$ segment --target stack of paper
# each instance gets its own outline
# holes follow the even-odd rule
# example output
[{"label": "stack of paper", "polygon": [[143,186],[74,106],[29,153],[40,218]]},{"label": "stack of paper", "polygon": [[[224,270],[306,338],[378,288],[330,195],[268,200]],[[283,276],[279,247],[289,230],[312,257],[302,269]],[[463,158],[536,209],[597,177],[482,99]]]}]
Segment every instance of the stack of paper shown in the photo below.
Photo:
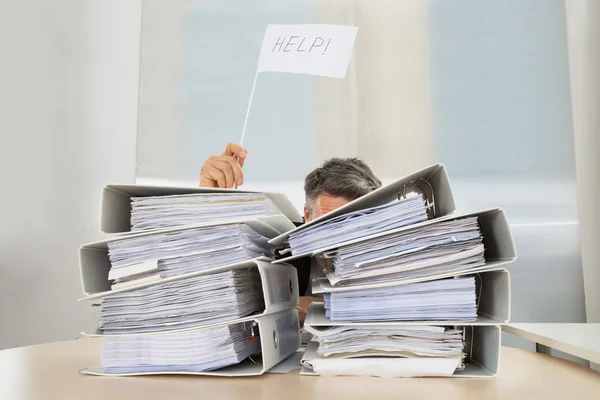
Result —
[{"label": "stack of paper", "polygon": [[[323,375],[426,376],[448,376],[464,368],[465,357],[463,327],[426,326],[421,323],[435,321],[441,324],[448,322],[467,324],[475,322],[478,316],[476,281],[474,276],[440,279],[435,277],[446,273],[464,271],[485,265],[483,238],[476,216],[440,222],[433,222],[411,229],[401,229],[350,242],[328,251],[318,252],[327,279],[333,288],[344,288],[324,293],[325,318],[332,324],[327,330],[312,329],[310,325],[305,328],[314,335],[315,345],[308,345],[304,357],[306,365],[315,373]],[[404,283],[416,277],[426,278],[423,282]],[[416,325],[394,325],[398,321],[411,321]],[[307,319],[312,319],[315,307],[310,306]]]},{"label": "stack of paper", "polygon": [[[508,321],[510,312],[508,272],[504,270],[491,270],[491,266],[515,261],[515,250],[503,210],[496,209],[459,216],[447,215],[455,208],[448,181],[442,176],[434,176],[422,170],[345,205],[339,210],[272,240],[276,244],[289,242],[292,256],[284,255],[278,263],[304,255],[317,258],[325,276],[312,279],[312,295],[324,294],[324,302],[310,304],[304,328],[315,336],[308,345],[303,358],[304,374],[333,375],[366,375],[391,377],[412,376],[494,376],[498,369],[500,331],[497,326]],[[419,194],[399,200],[409,188],[416,188]],[[432,211],[433,219],[427,220],[429,207]]]},{"label": "stack of paper", "polygon": [[401,200],[397,200],[381,206],[372,207],[349,213],[314,224],[304,229],[293,232],[289,235],[289,243],[293,254],[303,254],[327,246],[409,225],[428,220],[425,203],[422,195],[414,195]]},{"label": "stack of paper", "polygon": [[124,283],[138,283],[205,270],[220,266],[241,262],[249,259],[272,254],[272,248],[267,239],[245,224],[227,224],[208,227],[175,230],[110,241],[108,245],[111,268],[109,272],[109,278],[115,281],[115,289],[125,286]]},{"label": "stack of paper", "polygon": [[256,267],[250,269],[230,271],[184,279],[136,290],[113,294],[104,297],[101,306],[101,329],[104,334],[124,334],[143,333],[195,328],[217,323],[225,322],[250,315],[264,309],[264,300],[259,272]]},{"label": "stack of paper", "polygon": [[196,193],[192,194],[161,196],[139,197],[131,197],[131,223],[132,231],[161,228],[237,218],[259,217],[280,214],[279,210],[265,194],[261,193]]},{"label": "stack of paper", "polygon": [[448,376],[465,368],[465,344],[462,326],[457,328],[440,326],[409,325],[394,327],[378,326],[374,325],[369,327],[353,326],[334,326],[324,331],[307,327],[314,335],[315,340],[308,345],[302,363],[320,375],[367,375],[384,377],[417,376]]},{"label": "stack of paper", "polygon": [[477,316],[475,277],[463,277],[465,278],[446,279],[420,283],[358,290],[343,291],[324,294],[326,316],[332,321],[358,322],[363,321],[413,321],[417,320],[424,321],[442,320],[467,322],[475,320]]},{"label": "stack of paper", "polygon": [[[185,188],[153,188],[111,187],[105,190],[101,218],[108,232],[123,232],[127,234],[80,247],[80,268],[84,293],[100,307],[99,330],[89,335],[103,337],[102,366],[86,372],[93,374],[124,374],[181,373],[199,374],[230,366],[227,370],[213,373],[221,374],[258,375],[296,351],[300,343],[298,312],[298,287],[297,272],[293,266],[273,266],[270,261],[275,247],[268,240],[294,226],[287,215],[296,213],[281,214],[271,199],[285,206],[289,201],[281,194],[224,192],[193,188],[185,195]],[[131,231],[124,231],[123,217],[131,211]],[[258,352],[263,352],[264,357],[245,363],[241,361]],[[162,194],[158,196],[138,197],[144,193]]]},{"label": "stack of paper", "polygon": [[258,337],[258,331],[249,323],[239,323],[198,330],[156,335],[140,335],[125,337],[104,338],[103,342],[102,355],[102,363],[105,373],[116,374],[163,372],[195,372],[210,371],[230,365],[236,364],[260,350],[260,341]]},{"label": "stack of paper", "polygon": [[[331,375],[416,376],[493,376],[497,373],[500,342],[499,325],[508,321],[510,304],[508,282],[501,277],[509,273],[485,269],[487,258],[500,263],[514,261],[514,247],[505,218],[500,209],[449,219],[429,221],[418,226],[401,228],[362,238],[328,248],[323,246],[313,252],[323,265],[326,278],[313,280],[313,293],[324,293],[324,304],[314,303],[309,306],[305,328],[316,337],[307,347],[303,359],[308,374]],[[441,336],[429,336],[429,328]],[[480,303],[486,311],[479,316]],[[424,324],[439,325],[422,328]],[[407,328],[417,333],[406,333]]]},{"label": "stack of paper", "polygon": [[325,267],[325,273],[329,281],[334,285],[341,283],[356,283],[365,284],[383,279],[387,281],[438,275],[442,273],[460,272],[479,267],[485,264],[483,240],[476,217],[472,217],[436,223],[419,228],[393,233],[356,243],[342,246],[334,250],[325,252],[321,258]]},{"label": "stack of paper", "polygon": [[463,350],[464,346],[462,329],[450,328],[438,326],[414,325],[409,325],[398,327],[376,325],[366,327],[337,326],[325,331],[314,329],[310,326],[305,329],[314,335],[314,340],[319,343],[317,354],[323,358],[328,358],[394,355],[408,357],[449,357],[460,359],[464,357]]}]

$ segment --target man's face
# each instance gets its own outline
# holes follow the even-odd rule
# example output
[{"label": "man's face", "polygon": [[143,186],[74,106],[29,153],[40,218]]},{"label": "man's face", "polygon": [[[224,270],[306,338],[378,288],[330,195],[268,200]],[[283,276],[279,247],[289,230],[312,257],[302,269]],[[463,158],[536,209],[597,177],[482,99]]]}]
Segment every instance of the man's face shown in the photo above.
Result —
[{"label": "man's face", "polygon": [[350,201],[342,197],[338,197],[330,195],[326,193],[322,193],[317,196],[313,204],[312,211],[310,215],[306,206],[306,204],[304,208],[304,216],[306,223],[321,216],[346,204]]}]

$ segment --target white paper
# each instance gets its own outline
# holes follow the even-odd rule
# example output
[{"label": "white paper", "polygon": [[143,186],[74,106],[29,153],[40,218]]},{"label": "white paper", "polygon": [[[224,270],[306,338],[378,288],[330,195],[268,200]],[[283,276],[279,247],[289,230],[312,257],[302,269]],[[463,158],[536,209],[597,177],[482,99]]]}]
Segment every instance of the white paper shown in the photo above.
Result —
[{"label": "white paper", "polygon": [[111,290],[117,291],[123,289],[135,286],[140,285],[157,282],[161,281],[165,276],[158,274],[156,275],[152,275],[141,277],[134,279],[111,285]]},{"label": "white paper", "polygon": [[[347,375],[388,377],[419,376],[445,376],[452,375],[454,371],[465,367],[464,361],[466,357],[463,328],[427,325],[397,325],[375,324],[363,325],[359,324],[337,325],[312,327],[308,322],[304,328],[315,336],[306,348],[302,363],[319,375]],[[312,307],[306,320],[310,320]]]},{"label": "white paper", "polygon": [[406,226],[427,220],[426,207],[422,196],[415,196],[382,205],[352,212],[335,217],[293,232],[289,235],[289,242],[293,254],[298,254],[316,250],[323,247],[369,235],[394,229],[399,227]]},{"label": "white paper", "polygon": [[364,285],[383,282],[399,282],[420,277],[433,276],[449,272],[462,272],[485,265],[485,250],[482,237],[476,216],[462,219],[442,222],[411,230],[385,235],[362,242],[341,246],[334,250],[326,251],[319,257],[325,266],[324,272],[332,285]]},{"label": "white paper", "polygon": [[101,309],[100,328],[104,334],[114,334],[121,335],[146,333],[195,328],[236,319],[264,310],[264,295],[262,289],[260,276],[257,268],[229,271],[190,278],[107,296],[102,299]]},{"label": "white paper", "polygon": [[305,25],[268,25],[265,34],[262,45],[258,67],[258,72],[267,71],[295,73],[317,75],[344,79],[352,52],[358,28],[353,26],[307,24]]},{"label": "white paper", "polygon": [[[201,330],[154,335],[142,335],[103,339],[102,354],[102,365],[105,373],[117,374],[162,372],[196,372],[209,371],[238,363],[260,349],[260,340],[256,335],[257,329],[252,330],[251,323],[239,323],[231,325],[209,328]],[[255,337],[251,338],[254,331]]]},{"label": "white paper", "polygon": [[354,376],[400,377],[450,376],[461,366],[461,359],[448,357],[412,357],[408,358],[392,357],[328,358],[321,358],[316,354],[317,342],[311,342],[307,347],[302,360],[303,365],[320,375],[327,376],[345,375]]},{"label": "white paper", "polygon": [[[208,227],[192,228],[166,232],[161,232],[135,237],[124,238],[108,242],[109,258],[112,266],[108,276],[117,277],[114,283],[120,283],[139,280],[154,275],[161,275],[165,277],[170,277],[236,263],[263,256],[270,256],[273,246],[268,244],[267,238],[261,235],[245,224],[229,224]],[[158,260],[158,268],[139,273],[138,266],[142,263]]]},{"label": "white paper", "polygon": [[130,265],[120,268],[115,268],[110,270],[108,276],[108,280],[116,280],[128,276],[147,273],[158,270],[158,260],[150,260],[135,264]]},{"label": "white paper", "polygon": [[318,342],[317,354],[323,358],[337,355],[346,358],[354,356],[361,356],[360,352],[378,352],[382,355],[388,353],[399,352],[414,357],[462,357],[464,345],[462,333],[462,329],[447,328],[439,326],[415,325],[394,326],[380,325],[361,326],[357,325],[345,325],[341,326],[333,326],[326,330],[315,329],[307,325],[306,329],[314,335],[313,342]]},{"label": "white paper", "polygon": [[475,320],[477,316],[475,277],[464,277],[462,278],[441,280],[397,286],[329,293],[324,295],[326,315],[331,321],[340,322],[387,321],[391,320],[402,321],[410,320],[417,321],[449,320],[466,322]]},{"label": "white paper", "polygon": [[157,196],[131,197],[131,230],[136,231],[170,227],[203,223],[221,220],[229,220],[239,218],[257,218],[279,214],[281,212],[264,193],[196,193],[192,194]]},{"label": "white paper", "polygon": [[346,359],[314,359],[306,361],[305,364],[310,365],[314,372],[322,376],[369,376],[395,378],[404,377],[440,377],[453,375],[461,360],[452,358],[409,358],[389,359],[377,357],[378,358],[366,358]]}]

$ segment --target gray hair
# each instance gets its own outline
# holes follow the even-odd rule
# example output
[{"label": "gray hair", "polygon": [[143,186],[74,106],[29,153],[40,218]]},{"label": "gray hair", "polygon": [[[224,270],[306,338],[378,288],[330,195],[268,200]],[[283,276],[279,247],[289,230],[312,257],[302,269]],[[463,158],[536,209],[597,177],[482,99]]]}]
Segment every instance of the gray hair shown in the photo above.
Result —
[{"label": "gray hair", "polygon": [[366,164],[357,158],[333,158],[324,162],[322,166],[312,171],[306,178],[304,187],[308,211],[312,213],[312,205],[317,196],[323,193],[338,197],[342,197],[350,201],[354,200],[382,186],[380,181]]}]

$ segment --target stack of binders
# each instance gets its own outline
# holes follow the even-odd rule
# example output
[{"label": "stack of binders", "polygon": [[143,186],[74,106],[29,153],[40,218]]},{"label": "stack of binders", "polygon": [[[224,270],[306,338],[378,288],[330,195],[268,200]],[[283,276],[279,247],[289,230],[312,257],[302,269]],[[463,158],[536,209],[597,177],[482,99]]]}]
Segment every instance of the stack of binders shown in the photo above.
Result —
[{"label": "stack of binders", "polygon": [[387,377],[430,376],[475,377],[495,376],[499,370],[500,325],[508,323],[510,316],[510,291],[509,272],[499,266],[516,260],[516,251],[504,212],[498,209],[459,215],[453,214],[455,206],[449,181],[444,165],[436,164],[379,189],[332,212],[270,240],[271,245],[282,246],[288,244],[291,255],[275,261],[283,263],[294,258],[309,256],[317,259],[324,275],[312,279],[312,293],[324,295],[324,302],[310,304],[304,327],[313,337],[305,350],[302,373],[317,375],[363,375]]},{"label": "stack of binders", "polygon": [[93,375],[197,374],[202,375],[245,376],[261,374],[295,352],[300,345],[299,319],[296,309],[298,302],[298,284],[296,268],[288,265],[272,265],[271,260],[275,247],[269,240],[293,228],[301,217],[283,194],[216,189],[110,185],[103,189],[101,227],[104,233],[114,234],[105,240],[80,247],[80,268],[84,299],[100,308],[99,330],[83,335],[101,338],[103,343],[101,366],[81,371]]}]

